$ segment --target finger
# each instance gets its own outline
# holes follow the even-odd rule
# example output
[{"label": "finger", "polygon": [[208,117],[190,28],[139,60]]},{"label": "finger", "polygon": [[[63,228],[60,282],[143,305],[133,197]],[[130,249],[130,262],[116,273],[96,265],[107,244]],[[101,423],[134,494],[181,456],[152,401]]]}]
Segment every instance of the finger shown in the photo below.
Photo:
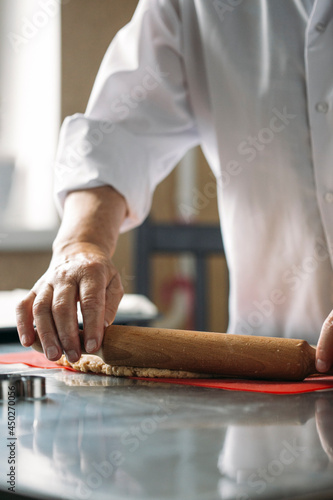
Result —
[{"label": "finger", "polygon": [[53,294],[52,312],[53,318],[60,342],[68,360],[73,363],[79,360],[81,353],[80,344],[78,334],[79,330],[77,316],[77,284],[67,284],[65,285],[55,287]]},{"label": "finger", "polygon": [[30,291],[28,295],[21,301],[18,304],[16,308],[16,314],[17,328],[21,344],[26,347],[32,345],[35,340],[35,332],[33,322],[33,304],[36,297],[36,293],[34,291]]},{"label": "finger", "polygon": [[104,333],[105,296],[106,280],[102,271],[98,269],[98,265],[93,265],[91,269],[95,268],[95,273],[86,274],[80,281],[79,289],[81,309],[83,320],[83,326],[85,350],[89,353],[95,352],[100,348]]},{"label": "finger", "polygon": [[120,275],[116,273],[107,288],[106,291],[105,313],[104,322],[105,326],[112,324],[115,318],[118,308],[120,302],[124,294],[124,291],[121,280]]},{"label": "finger", "polygon": [[37,331],[43,347],[44,352],[48,359],[52,361],[58,360],[62,354],[62,350],[56,331],[51,311],[52,307],[53,289],[51,285],[47,285],[39,291],[34,302],[33,309],[33,314]]},{"label": "finger", "polygon": [[317,347],[316,354],[316,367],[318,371],[323,373],[329,370],[332,364],[333,360],[333,310],[326,319],[322,327]]}]

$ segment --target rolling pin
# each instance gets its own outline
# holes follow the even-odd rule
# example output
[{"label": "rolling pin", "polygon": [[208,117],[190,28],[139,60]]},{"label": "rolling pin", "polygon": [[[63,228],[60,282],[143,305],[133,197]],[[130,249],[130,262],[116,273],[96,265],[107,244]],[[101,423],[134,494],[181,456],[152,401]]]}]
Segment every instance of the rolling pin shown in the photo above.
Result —
[{"label": "rolling pin", "polygon": [[[230,377],[275,380],[300,381],[310,375],[317,373],[315,366],[315,359],[316,349],[303,340],[271,337],[264,337],[193,331],[188,331],[145,327],[111,325],[106,328],[101,349],[94,354],[100,356],[107,365],[178,370],[217,375],[223,377]],[[36,350],[41,350],[40,342],[36,342],[33,346]],[[81,343],[83,348],[82,334]]]}]

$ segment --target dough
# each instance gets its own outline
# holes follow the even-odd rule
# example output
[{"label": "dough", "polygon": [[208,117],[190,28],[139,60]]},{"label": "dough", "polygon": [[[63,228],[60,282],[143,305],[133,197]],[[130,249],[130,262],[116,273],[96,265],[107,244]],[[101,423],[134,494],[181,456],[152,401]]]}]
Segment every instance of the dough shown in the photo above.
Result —
[{"label": "dough", "polygon": [[[116,379],[115,381],[113,377],[104,376],[96,377],[91,377],[89,373],[85,374],[86,373],[74,372],[70,372],[66,370],[62,370],[55,374],[55,378],[69,386],[74,386],[85,387],[89,386],[98,387],[116,386],[118,380],[118,384],[121,379]],[[128,382],[132,382],[132,380],[128,380]]]},{"label": "dough", "polygon": [[127,367],[123,366],[112,366],[107,364],[99,357],[95,355],[82,355],[78,361],[74,363],[70,363],[64,354],[56,363],[62,366],[69,366],[78,371],[86,373],[89,372],[114,376],[119,377],[138,377],[161,378],[211,378],[213,375],[195,373],[191,372],[152,368]]}]

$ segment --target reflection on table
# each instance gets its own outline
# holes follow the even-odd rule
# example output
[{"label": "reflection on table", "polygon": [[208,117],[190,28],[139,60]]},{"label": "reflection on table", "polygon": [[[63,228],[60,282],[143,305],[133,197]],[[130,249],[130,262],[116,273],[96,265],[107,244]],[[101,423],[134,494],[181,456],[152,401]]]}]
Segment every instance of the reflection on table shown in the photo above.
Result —
[{"label": "reflection on table", "polygon": [[[316,498],[333,488],[332,464],[333,434],[331,422],[333,417],[333,393],[327,392],[288,396],[235,392],[81,374],[60,370],[50,371],[24,368],[18,365],[10,369],[47,376],[47,399],[33,402],[17,402],[18,469],[17,491],[45,498],[152,499],[197,500],[210,499],[291,498],[316,491]],[[5,435],[5,405],[2,405],[1,435]],[[7,489],[2,474],[0,488]],[[2,446],[1,459],[5,453]]]}]

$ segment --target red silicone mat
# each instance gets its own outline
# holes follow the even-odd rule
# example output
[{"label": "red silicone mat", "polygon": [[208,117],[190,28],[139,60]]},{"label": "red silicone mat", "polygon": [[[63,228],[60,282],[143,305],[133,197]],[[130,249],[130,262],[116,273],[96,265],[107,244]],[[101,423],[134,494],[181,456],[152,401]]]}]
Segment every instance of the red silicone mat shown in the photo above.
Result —
[{"label": "red silicone mat", "polygon": [[[149,378],[138,378],[136,379],[154,382],[195,386],[202,387],[237,391],[258,392],[276,394],[295,394],[333,389],[333,375],[328,376],[317,376],[309,377],[301,382],[285,382],[253,380],[229,379],[183,379]],[[20,352],[4,354],[0,355],[0,364],[11,364],[22,363],[31,367],[47,369],[60,369],[59,365],[48,360],[43,354],[33,351]],[[69,367],[61,367],[74,372],[75,370]]]}]

